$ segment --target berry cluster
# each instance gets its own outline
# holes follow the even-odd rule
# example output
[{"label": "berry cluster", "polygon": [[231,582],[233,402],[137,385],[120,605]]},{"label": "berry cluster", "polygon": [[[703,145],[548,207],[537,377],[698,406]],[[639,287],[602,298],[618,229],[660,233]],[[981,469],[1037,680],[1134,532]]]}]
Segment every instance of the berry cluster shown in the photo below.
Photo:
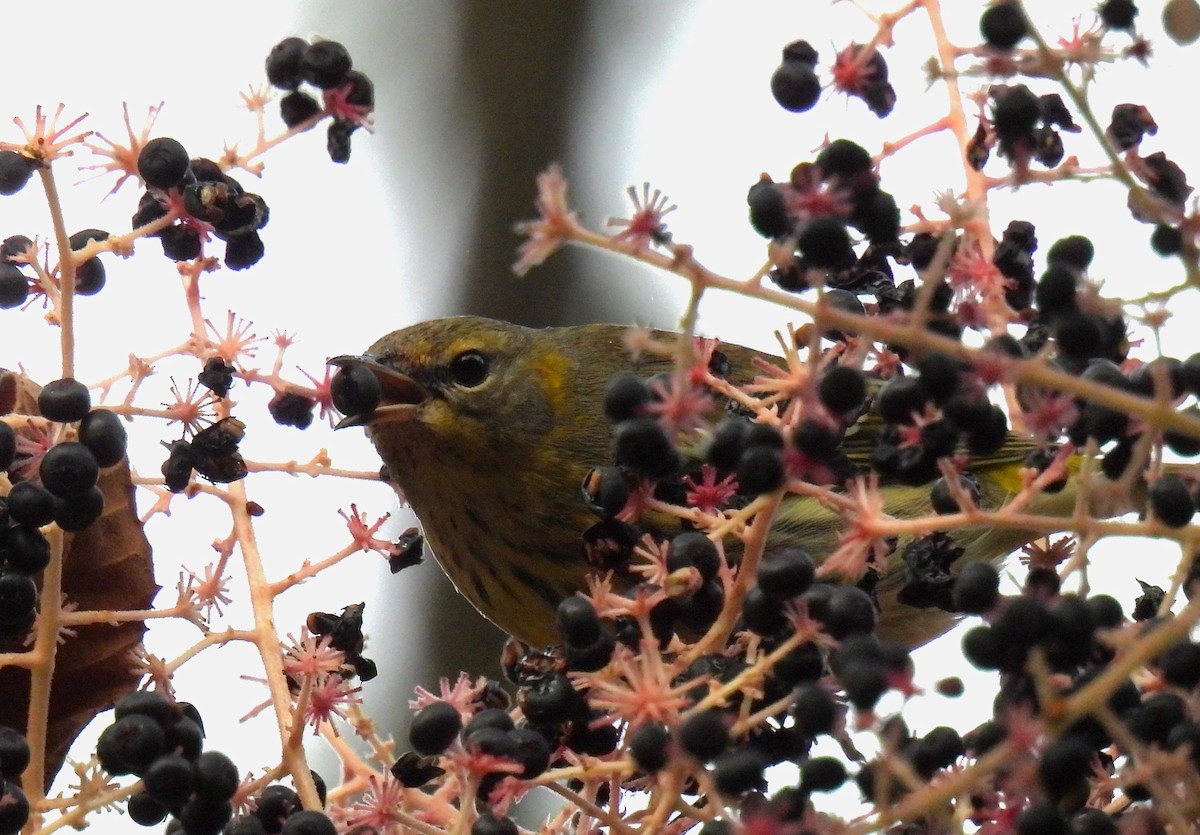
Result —
[{"label": "berry cluster", "polygon": [[[367,75],[352,68],[352,60],[348,50],[340,42],[329,40],[316,40],[311,43],[297,37],[288,37],[274,46],[266,58],[266,71],[269,82],[278,89],[289,91],[280,102],[281,117],[288,128],[296,128],[327,114],[333,117],[327,131],[327,152],[335,163],[347,163],[351,152],[350,137],[359,127],[370,126],[370,116],[374,107],[374,84]],[[322,101],[300,88],[305,82],[319,90]]]},{"label": "berry cluster", "polygon": [[182,143],[170,137],[161,137],[150,140],[142,147],[137,160],[138,173],[147,188],[131,221],[135,230],[171,214],[176,221],[152,234],[159,238],[166,256],[175,261],[188,261],[201,256],[204,243],[214,236],[225,242],[224,264],[232,270],[249,268],[263,257],[264,245],[258,233],[268,222],[269,209],[261,196],[246,191],[215,162],[204,158],[191,159]]},{"label": "berry cluster", "polygon": [[315,612],[310,614],[307,620],[307,626],[314,635],[328,638],[329,646],[345,655],[345,659],[352,671],[349,675],[357,675],[361,681],[368,681],[376,677],[378,672],[375,662],[363,656],[362,651],[365,644],[365,637],[362,631],[364,605],[360,603],[344,608],[339,615],[323,612]]},{"label": "berry cluster", "polygon": [[[304,809],[295,790],[282,784],[271,784],[253,798],[253,811],[235,817],[221,830],[224,835],[335,835],[337,829],[328,815],[319,811]],[[320,800],[324,805],[326,793],[323,781],[318,780],[317,784]]]},{"label": "berry cluster", "polygon": [[245,424],[236,418],[226,417],[196,433],[191,440],[181,439],[167,444],[168,456],[161,467],[167,488],[173,492],[183,492],[190,482],[193,471],[213,483],[227,483],[243,479],[248,471],[238,447],[245,434]]},{"label": "berry cluster", "polygon": [[619,731],[588,705],[561,670],[561,661],[535,652],[528,657],[510,658],[509,676],[524,682],[518,691],[519,719],[515,721],[508,696],[497,682],[480,681],[463,701],[425,700],[413,718],[408,737],[414,751],[399,758],[391,772],[405,787],[421,786],[450,770],[480,775],[478,794],[484,805],[471,827],[472,835],[517,835],[516,823],[505,814],[515,787],[546,772],[550,768],[566,764],[559,755],[566,750],[593,757],[607,757],[617,749]]},{"label": "berry cluster", "polygon": [[6,470],[13,485],[7,496],[0,498],[0,599],[0,636],[10,640],[26,633],[35,616],[37,603],[35,576],[45,568],[51,557],[50,545],[40,528],[53,523],[67,531],[80,531],[92,524],[104,510],[104,495],[98,483],[101,470],[119,463],[126,454],[126,432],[118,416],[105,408],[92,408],[89,391],[82,383],[68,377],[48,383],[38,394],[37,405],[41,418],[33,418],[38,429],[30,433],[16,433],[8,423],[0,420],[0,470]]},{"label": "berry cluster", "polygon": [[31,750],[25,737],[17,731],[8,727],[0,726],[0,833],[7,835],[16,835],[24,826],[28,820],[30,809],[29,802],[20,785],[21,775],[29,765],[31,758]]},{"label": "berry cluster", "polygon": [[[796,252],[794,262],[785,270],[777,271],[773,277],[784,289],[799,290],[809,286],[808,269],[832,273],[830,284],[834,286],[849,283],[871,268],[871,260],[878,258],[877,251],[896,247],[901,215],[894,198],[880,187],[870,154],[859,145],[849,140],[839,139],[828,144],[813,162],[796,165],[786,183],[776,183],[765,177],[750,188],[747,197],[752,227],[763,236],[791,243]],[[860,232],[871,245],[861,259],[855,255],[848,227]]]},{"label": "berry cluster", "polygon": [[154,691],[134,691],[117,701],[113,725],[106,727],[97,743],[96,754],[105,771],[114,776],[133,774],[143,779],[143,790],[130,798],[128,805],[130,817],[142,826],[154,826],[170,814],[178,819],[187,835],[215,835],[232,817],[232,800],[240,781],[237,767],[227,756],[217,751],[203,751],[205,736],[201,716],[191,704],[177,702]]},{"label": "berry cluster", "polygon": [[[882,118],[890,114],[896,103],[896,93],[888,78],[888,66],[882,54],[872,47],[851,44],[838,53],[830,70],[833,87],[850,96],[860,98],[875,115]],[[820,54],[805,40],[798,40],[783,47],[781,63],[770,79],[771,92],[777,102],[786,110],[799,113],[811,109],[819,99],[821,84],[816,72]]]}]

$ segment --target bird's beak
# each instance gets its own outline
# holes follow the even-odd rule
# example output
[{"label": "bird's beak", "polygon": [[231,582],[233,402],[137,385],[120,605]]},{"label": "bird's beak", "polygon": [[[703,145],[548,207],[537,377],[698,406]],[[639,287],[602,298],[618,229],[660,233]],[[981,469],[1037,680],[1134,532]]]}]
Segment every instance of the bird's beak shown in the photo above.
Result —
[{"label": "bird's beak", "polygon": [[416,408],[428,398],[428,391],[411,377],[369,355],[344,355],[329,359],[328,364],[341,368],[356,365],[367,368],[374,374],[381,387],[381,398],[378,406],[370,412],[346,416],[336,424],[335,429],[357,426],[371,426],[385,423],[412,420]]}]

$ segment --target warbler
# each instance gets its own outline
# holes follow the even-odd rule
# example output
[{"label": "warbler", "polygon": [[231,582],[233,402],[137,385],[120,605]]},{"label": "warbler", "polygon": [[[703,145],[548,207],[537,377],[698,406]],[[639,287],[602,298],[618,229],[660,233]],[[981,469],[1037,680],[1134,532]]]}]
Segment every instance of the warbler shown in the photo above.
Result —
[{"label": "warbler", "polygon": [[[362,355],[331,359],[334,366],[368,368],[381,385],[380,405],[366,413],[348,415],[341,425],[364,425],[387,469],[421,523],[428,546],[457,589],[489,620],[520,640],[537,645],[558,643],[554,613],[562,599],[586,588],[587,575],[595,569],[586,558],[581,537],[599,518],[580,485],[593,468],[611,462],[612,432],[601,407],[607,382],[623,371],[648,376],[671,370],[672,362],[660,356],[630,357],[623,326],[605,324],[535,329],[478,317],[452,317],[421,323],[383,336]],[[789,494],[776,514],[767,547],[798,546],[818,561],[835,547],[841,526],[838,515],[815,499]],[[979,481],[979,507],[996,509],[1021,489],[1023,463],[1035,444],[1011,431],[996,452],[972,458],[971,471]],[[955,616],[939,609],[921,609],[896,602],[896,571],[879,585],[880,633],[916,646],[945,631]],[[966,550],[960,562],[1000,558],[1043,535],[1030,531],[980,527],[955,532],[954,539]],[[887,514],[903,520],[931,514],[930,487],[883,482],[880,486]],[[779,359],[722,342],[726,379],[743,385],[760,373],[753,358]],[[1037,494],[1029,513],[1067,517],[1075,505],[1074,478],[1064,490]],[[865,465],[871,446],[869,438],[845,445],[852,462]],[[657,520],[656,533],[670,536]]]}]

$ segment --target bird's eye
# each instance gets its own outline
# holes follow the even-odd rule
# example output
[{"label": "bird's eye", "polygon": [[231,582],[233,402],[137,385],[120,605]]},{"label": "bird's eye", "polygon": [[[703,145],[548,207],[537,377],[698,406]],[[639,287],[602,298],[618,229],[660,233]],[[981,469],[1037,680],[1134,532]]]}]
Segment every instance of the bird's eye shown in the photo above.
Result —
[{"label": "bird's eye", "polygon": [[489,369],[489,364],[487,358],[477,350],[467,350],[453,358],[449,366],[450,375],[454,382],[464,387],[471,388],[478,386],[486,379]]}]

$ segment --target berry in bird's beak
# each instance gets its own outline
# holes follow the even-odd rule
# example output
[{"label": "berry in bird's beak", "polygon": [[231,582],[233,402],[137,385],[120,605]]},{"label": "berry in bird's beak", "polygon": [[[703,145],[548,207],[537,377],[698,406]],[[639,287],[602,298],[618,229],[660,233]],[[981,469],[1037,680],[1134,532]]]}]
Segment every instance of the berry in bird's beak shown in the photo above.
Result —
[{"label": "berry in bird's beak", "polygon": [[345,355],[330,359],[329,364],[340,368],[331,381],[331,394],[334,407],[347,416],[336,424],[336,429],[410,419],[414,407],[424,402],[427,396],[426,389],[407,375],[367,355],[356,356]]}]

